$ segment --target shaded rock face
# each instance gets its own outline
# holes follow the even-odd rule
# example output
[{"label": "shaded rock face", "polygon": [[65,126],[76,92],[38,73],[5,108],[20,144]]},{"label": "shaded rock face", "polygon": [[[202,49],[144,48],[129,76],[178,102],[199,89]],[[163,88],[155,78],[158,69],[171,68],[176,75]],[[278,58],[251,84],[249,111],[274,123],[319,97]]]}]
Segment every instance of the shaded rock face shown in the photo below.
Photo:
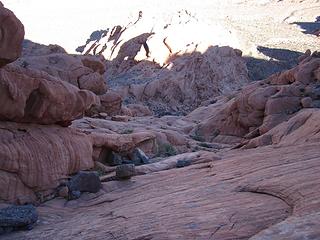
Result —
[{"label": "shaded rock face", "polygon": [[143,62],[137,63],[123,73],[118,75],[113,75],[114,79],[121,78],[126,78],[129,83],[131,78],[138,79],[151,78],[154,80],[144,84],[129,84],[127,87],[123,87],[118,91],[128,103],[143,103],[148,106],[151,110],[158,115],[164,115],[169,113],[182,114],[188,113],[198,107],[204,102],[222,94],[227,95],[240,88],[249,81],[245,64],[241,57],[241,54],[229,47],[210,47],[204,52],[195,52],[172,56],[168,62],[167,67],[159,69],[155,65],[152,69],[149,64]]},{"label": "shaded rock face", "polygon": [[135,149],[134,149],[132,153],[130,155],[131,160],[134,164],[135,165],[140,165],[147,164],[149,163],[149,159],[146,155],[141,149],[137,148]]},{"label": "shaded rock face", "polygon": [[[87,192],[94,193],[98,192],[101,188],[101,183],[98,174],[95,172],[89,172],[81,171],[74,176],[73,176],[67,184],[69,191],[69,193],[78,192]],[[75,198],[72,195],[71,198]]]},{"label": "shaded rock face", "polygon": [[[198,107],[204,102],[222,94],[229,94],[233,91],[237,90],[249,82],[248,74],[245,61],[241,58],[242,52],[230,47],[213,47],[212,44],[218,44],[220,36],[225,36],[231,43],[235,40],[233,32],[222,29],[217,29],[200,20],[190,12],[186,10],[182,10],[175,13],[171,20],[163,19],[155,22],[155,26],[150,27],[150,21],[144,18],[142,12],[126,26],[116,26],[103,30],[93,32],[84,45],[76,50],[87,55],[91,53],[98,56],[104,55],[107,59],[105,76],[109,86],[116,90],[122,97],[126,105],[137,104],[145,105],[158,116],[167,115],[179,115],[186,114]],[[150,32],[145,30],[152,28]],[[144,115],[149,113],[145,111]]]},{"label": "shaded rock face", "polygon": [[21,55],[22,46],[22,42],[24,37],[24,27],[20,21],[11,11],[5,8],[0,3],[0,67],[6,66],[5,65],[14,61]]},{"label": "shaded rock face", "polygon": [[276,126],[266,133],[260,136],[250,140],[245,144],[244,148],[252,148],[269,145],[273,145],[286,146],[306,143],[311,142],[315,142],[319,139],[320,135],[319,136],[320,129],[318,120],[320,116],[320,109],[316,109],[304,109],[300,111],[295,115],[288,120],[283,122]]},{"label": "shaded rock face", "polygon": [[152,116],[153,114],[148,107],[140,104],[129,104],[125,106],[130,110],[132,116],[135,117]]},{"label": "shaded rock face", "polygon": [[[223,138],[223,136],[232,136],[251,139],[265,134],[267,137],[269,131],[281,123],[290,119],[298,113],[303,108],[316,107],[319,97],[317,91],[320,79],[317,73],[320,68],[320,59],[315,57],[309,56],[304,59],[298,66],[282,73],[276,74],[263,81],[256,82],[247,86],[231,100],[226,102],[224,106],[220,104],[216,111],[212,113],[211,117],[201,122],[193,131],[194,134],[202,136],[207,140],[212,141]],[[272,142],[270,138],[264,137],[265,144]]]},{"label": "shaded rock face", "polygon": [[104,94],[99,96],[100,100],[100,105],[91,109],[92,112],[102,113],[106,113],[110,116],[113,116],[119,114],[121,111],[122,103],[122,99],[120,95],[115,92],[111,91],[108,91],[108,92]]},{"label": "shaded rock face", "polygon": [[[96,101],[96,97],[93,93],[81,90],[43,72],[19,67],[13,64],[4,67],[4,65],[15,60],[21,53],[22,42],[24,35],[23,26],[15,16],[0,5],[0,28],[1,32],[0,43],[1,62],[0,67],[0,100],[1,104],[0,117],[0,132],[0,182],[2,187],[0,193],[0,199],[21,204],[43,200],[41,195],[46,195],[46,191],[51,191],[69,174],[93,166],[92,155],[92,144],[87,136],[74,130],[55,126],[46,126],[38,125],[34,123],[68,125],[70,121],[80,116]],[[19,124],[14,122],[23,122],[31,124]],[[76,148],[80,147],[79,152]]]}]

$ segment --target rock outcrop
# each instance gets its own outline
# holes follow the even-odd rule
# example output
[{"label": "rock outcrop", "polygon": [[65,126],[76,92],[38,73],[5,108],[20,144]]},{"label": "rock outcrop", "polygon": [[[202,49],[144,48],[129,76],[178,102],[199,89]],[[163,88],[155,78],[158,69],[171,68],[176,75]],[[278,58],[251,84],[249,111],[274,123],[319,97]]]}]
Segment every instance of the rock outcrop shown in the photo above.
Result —
[{"label": "rock outcrop", "polygon": [[[198,107],[205,101],[209,101],[214,97],[231,93],[249,82],[248,72],[241,51],[230,47],[224,47],[212,46],[220,43],[219,38],[223,36],[231,42],[235,42],[235,34],[215,26],[210,26],[204,21],[199,19],[187,10],[182,10],[175,13],[172,19],[157,21],[154,26],[150,26],[150,21],[140,12],[135,21],[131,21],[127,26],[116,26],[103,30],[93,32],[85,45],[76,49],[86,55],[90,53],[100,56],[103,54],[107,58],[105,75],[109,86],[116,90],[122,97],[125,105],[132,104],[143,104],[159,116],[171,114],[176,115],[186,114]],[[152,29],[149,33],[146,29]]]},{"label": "rock outcrop", "polygon": [[73,55],[69,55],[65,53],[36,54],[32,54],[31,56],[26,53],[18,62],[19,65],[28,69],[34,69],[42,71],[47,73],[52,76],[57,77],[62,80],[72,84],[76,86],[81,89],[85,89],[93,92],[96,94],[102,94],[107,91],[107,87],[103,76],[104,70],[102,60],[97,57],[90,57],[88,56],[84,58],[80,56]]},{"label": "rock outcrop", "polygon": [[299,111],[304,108],[319,108],[319,94],[318,90],[320,77],[319,75],[320,67],[320,60],[315,52],[312,56],[308,56],[296,67],[292,69],[272,76],[265,80],[253,83],[247,86],[231,100],[223,100],[224,104],[217,103],[211,116],[207,119],[203,121],[193,130],[193,134],[202,136],[209,141],[220,141],[225,136],[231,136],[250,139],[263,135],[268,136],[271,129],[299,114]]},{"label": "rock outcrop", "polygon": [[[0,211],[0,234],[22,227],[29,229],[35,222],[37,227],[33,231],[1,236],[5,239],[143,239],[252,239],[256,240],[277,239],[317,239],[320,234],[319,228],[320,212],[319,174],[320,112],[320,60],[318,52],[307,51],[295,68],[272,76],[267,79],[244,86],[248,81],[247,71],[241,56],[241,51],[227,47],[210,47],[193,42],[187,45],[176,42],[171,38],[160,39],[166,57],[162,63],[153,51],[158,36],[153,32],[136,35],[125,41],[124,34],[142,20],[142,11],[138,19],[126,27],[96,32],[99,37],[90,36],[86,44],[79,48],[88,52],[110,51],[115,59],[105,64],[105,60],[90,56],[71,56],[58,46],[46,46],[25,42],[22,58],[11,64],[20,54],[19,46],[13,44],[11,54],[0,56],[0,103],[0,202],[22,204],[47,202],[38,206],[41,221],[37,221],[35,209],[29,206],[11,207]],[[18,37],[23,27],[10,11],[6,11],[0,2],[0,30],[6,29],[6,18],[17,27],[17,31],[0,31],[0,40]],[[129,81],[126,87],[106,92],[103,77],[104,71],[113,80]],[[185,10],[178,19],[183,26],[198,19]],[[107,50],[107,44],[100,49],[99,43],[105,37],[114,47]],[[145,58],[153,61],[138,60],[141,49],[145,51]],[[151,109],[158,115],[167,115],[160,118],[152,116]],[[173,32],[177,30],[169,25],[163,27]],[[95,114],[95,117],[81,117],[85,113]],[[88,44],[93,39],[93,46]]]},{"label": "rock outcrop", "polygon": [[5,121],[9,121],[30,123],[51,124],[56,123],[64,125],[83,115],[86,109],[88,109],[94,104],[99,104],[99,99],[96,95],[89,91],[79,89],[59,79],[37,70],[27,69],[12,65],[10,65],[0,69],[0,97],[2,105],[0,112],[0,120]]},{"label": "rock outcrop", "polygon": [[[88,131],[83,132],[73,128],[66,128],[73,120],[81,117],[95,105],[100,106],[100,98],[95,93],[105,93],[105,84],[102,75],[105,70],[104,65],[94,57],[78,57],[67,55],[57,46],[45,46],[29,43],[31,50],[25,45],[24,57],[19,59],[17,63],[6,64],[13,61],[20,55],[23,37],[23,26],[15,16],[1,5],[0,9],[1,37],[1,46],[8,44],[5,49],[0,49],[1,56],[0,81],[0,101],[2,105],[0,109],[0,182],[2,187],[0,193],[0,199],[9,202],[20,204],[42,202],[56,196],[58,191],[57,187],[66,181],[69,176],[83,170],[87,170],[94,167],[95,154],[100,155],[99,149],[109,149],[116,152],[131,151],[145,142],[154,139],[154,135],[149,133],[141,133],[124,135],[96,133]],[[121,97],[115,94],[108,93],[101,96],[102,101],[111,97],[112,105],[104,105],[106,111],[121,111]],[[116,105],[115,109],[111,106]]]},{"label": "rock outcrop", "polygon": [[55,45],[51,44],[47,46],[48,45],[45,45],[33,42],[25,39],[23,42],[22,55],[24,57],[37,56],[41,56],[45,55],[62,53],[66,54],[67,53],[65,49],[58,45]]},{"label": "rock outcrop", "polygon": [[[241,53],[229,47],[210,47],[202,53],[197,51],[174,56],[171,57],[166,67],[160,69],[155,66],[151,69],[149,64],[142,62],[138,63],[115,78],[126,78],[129,83],[133,77],[137,83],[129,84],[129,86],[122,86],[118,91],[128,103],[143,103],[146,105],[158,115],[175,114],[188,113],[201,105],[204,101],[209,101],[215,97],[222,95],[227,95],[239,89],[249,81],[245,64],[241,57]],[[137,79],[142,79],[147,77],[154,80],[147,83],[139,84]]]},{"label": "rock outcrop", "polygon": [[24,36],[24,28],[22,24],[19,19],[15,16],[13,12],[3,7],[2,3],[0,1],[0,67],[2,67],[9,63],[14,61],[20,56],[22,48],[22,43]]}]

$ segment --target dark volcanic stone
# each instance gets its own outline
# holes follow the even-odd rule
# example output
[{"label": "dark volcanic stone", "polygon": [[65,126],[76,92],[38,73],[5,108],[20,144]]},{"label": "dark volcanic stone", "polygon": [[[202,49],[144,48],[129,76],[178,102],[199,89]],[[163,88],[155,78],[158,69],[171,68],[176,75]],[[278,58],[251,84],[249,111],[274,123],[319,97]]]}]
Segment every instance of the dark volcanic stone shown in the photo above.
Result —
[{"label": "dark volcanic stone", "polygon": [[141,149],[137,148],[135,148],[132,153],[130,157],[131,159],[133,164],[138,165],[148,164],[149,163],[149,159],[146,155]]},{"label": "dark volcanic stone", "polygon": [[176,166],[178,168],[186,167],[187,166],[191,165],[191,161],[189,160],[178,160]]},{"label": "dark volcanic stone", "polygon": [[118,154],[115,153],[109,149],[105,148],[103,148],[99,156],[98,161],[106,165],[114,166],[121,165],[122,163],[122,157]]},{"label": "dark volcanic stone", "polygon": [[116,177],[119,179],[129,179],[134,176],[135,176],[136,172],[135,169],[135,165],[133,164],[125,164],[116,167]]},{"label": "dark volcanic stone", "polygon": [[69,192],[77,191],[82,192],[87,192],[94,193],[98,192],[101,188],[101,182],[97,172],[92,172],[94,171],[88,172],[84,171],[80,171],[80,172],[71,178],[67,185],[69,189]]},{"label": "dark volcanic stone", "polygon": [[120,165],[123,163],[123,159],[122,156],[119,155],[119,154],[112,152],[111,153],[110,155],[109,155],[107,163],[111,166],[115,166]]},{"label": "dark volcanic stone", "polygon": [[71,191],[70,193],[69,191],[68,200],[74,200],[80,198],[81,194],[81,192],[79,191]]},{"label": "dark volcanic stone", "polygon": [[38,220],[38,215],[36,209],[33,205],[24,205],[22,206],[11,206],[0,210],[0,234],[10,232],[14,230],[27,229],[31,229],[33,224]]}]

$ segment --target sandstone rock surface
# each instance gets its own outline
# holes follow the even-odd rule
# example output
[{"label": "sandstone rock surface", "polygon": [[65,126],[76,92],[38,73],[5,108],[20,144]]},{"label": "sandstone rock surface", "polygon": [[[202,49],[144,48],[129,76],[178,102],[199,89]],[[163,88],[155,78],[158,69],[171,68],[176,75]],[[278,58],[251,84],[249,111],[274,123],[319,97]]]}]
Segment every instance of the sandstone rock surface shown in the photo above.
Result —
[{"label": "sandstone rock surface", "polygon": [[[320,58],[309,56],[293,69],[274,75],[265,80],[253,83],[247,86],[237,94],[229,101],[224,100],[223,103],[217,103],[210,117],[201,122],[193,131],[193,133],[202,136],[209,141],[213,141],[218,139],[222,136],[232,136],[251,139],[267,133],[272,129],[281,123],[286,121],[293,117],[304,107],[317,107],[317,103],[319,94],[318,89],[320,79],[317,73],[320,68]],[[308,97],[309,104],[307,106],[302,102],[305,102],[305,97]]]},{"label": "sandstone rock surface", "polygon": [[[107,48],[115,58],[107,62],[88,56],[83,57],[66,55],[58,46],[46,47],[30,43],[31,50],[24,49],[24,57],[17,62],[0,68],[0,99],[3,106],[0,110],[0,205],[3,201],[21,204],[47,202],[39,206],[40,220],[37,227],[30,232],[5,235],[2,239],[130,239],[134,240],[151,239],[252,239],[256,240],[279,239],[317,239],[319,235],[320,203],[318,190],[320,185],[319,166],[320,68],[319,53],[306,52],[297,67],[243,87],[248,81],[247,71],[241,56],[241,51],[227,47],[208,47],[207,43],[201,46],[194,42],[187,45],[170,38],[157,38],[153,32],[124,37],[141,19],[143,12],[139,13],[138,19],[126,27],[117,26],[110,31],[102,32],[114,48]],[[103,86],[102,75],[105,71],[108,79],[130,81],[127,87],[108,93]],[[74,120],[99,102],[103,102],[97,118],[85,118]],[[179,20],[184,26],[189,20],[199,26],[197,19],[186,10],[180,12]],[[133,165],[105,166],[112,154],[115,165],[137,159],[145,164],[137,167]],[[101,191],[100,178],[95,174],[89,176],[80,171],[94,168],[104,175]],[[168,49],[162,57],[153,52],[158,40]],[[97,53],[101,39],[93,43],[86,51]],[[158,115],[167,115],[160,118],[154,117],[142,104],[146,104]],[[18,52],[0,63],[5,64],[14,60]],[[165,33],[168,27],[174,34],[177,29],[168,25],[163,28]],[[138,60],[141,50],[144,55],[143,61]],[[67,183],[69,176],[77,173],[75,177]],[[17,33],[11,33],[3,38],[8,39]],[[58,195],[64,197],[47,201]],[[0,21],[3,8],[0,3]],[[186,116],[178,115],[191,112]],[[90,191],[81,195],[81,191]]]},{"label": "sandstone rock surface", "polygon": [[[97,57],[87,57],[82,59],[82,56],[73,55],[69,55],[65,53],[60,53],[57,51],[55,51],[59,53],[54,53],[37,55],[28,55],[24,56],[19,60],[19,64],[24,67],[30,69],[34,69],[42,71],[78,87],[78,88],[83,89],[89,90],[97,94],[104,94],[107,90],[107,86],[104,79],[102,75],[104,70],[103,66],[104,66],[100,59]],[[51,51],[49,47],[48,51]]]},{"label": "sandstone rock surface", "polygon": [[0,69],[0,97],[2,105],[0,112],[0,120],[9,121],[46,124],[61,123],[69,122],[83,115],[85,111],[93,105],[100,102],[96,95],[89,91],[79,89],[57,78],[51,76],[44,72],[28,69],[13,65],[10,65]]},{"label": "sandstone rock surface", "polygon": [[[129,84],[132,77],[137,82],[119,88],[118,92],[126,100],[130,103],[143,103],[146,105],[158,115],[162,115],[176,113],[188,113],[201,105],[202,103],[222,94],[227,95],[240,88],[249,81],[245,64],[243,60],[236,51],[229,47],[214,47],[210,46],[203,52],[199,52],[195,51],[190,53],[180,54],[171,57],[168,61],[168,65],[164,68],[160,68],[155,65],[152,67],[148,64],[144,62],[137,63],[130,68],[126,68],[125,72],[117,75],[109,76],[115,78],[114,82],[119,78],[125,78]],[[139,84],[138,79],[145,79],[147,78],[154,79],[146,83]]]},{"label": "sandstone rock surface", "polygon": [[14,13],[4,7],[0,1],[0,67],[2,67],[9,63],[15,61],[21,54],[22,47],[22,43],[24,36],[24,26],[20,21],[14,14]]},{"label": "sandstone rock surface", "polygon": [[[208,239],[212,238],[221,239],[267,239],[271,237],[276,238],[281,234],[286,239],[298,239],[304,237],[318,236],[319,200],[317,189],[320,183],[318,175],[319,169],[319,154],[318,143],[278,148],[270,147],[260,148],[258,152],[254,150],[240,150],[232,151],[222,156],[222,160],[217,161],[213,159],[210,164],[206,163],[194,165],[180,169],[174,169],[146,175],[133,177],[133,181],[126,181],[121,183],[113,182],[104,183],[105,192],[88,200],[79,200],[72,204],[65,206],[56,200],[44,206],[38,208],[40,213],[49,223],[41,223],[31,232],[12,235],[17,239],[31,239],[38,237],[49,239],[61,238],[72,239],[80,232],[83,239],[102,237],[102,238],[135,239],[143,238],[162,239]],[[213,156],[208,153],[201,156],[202,160],[209,160]],[[72,232],[65,228],[66,223],[73,228]],[[296,231],[297,227],[302,231]]]},{"label": "sandstone rock surface", "polygon": [[70,175],[79,171],[92,168],[94,164],[92,157],[92,151],[93,147],[89,138],[84,134],[69,128],[62,128],[58,126],[41,126],[33,124],[22,124],[6,122],[0,122],[0,130],[1,134],[0,143],[0,168],[1,176],[0,181],[2,186],[9,186],[0,192],[0,198],[10,202],[16,202],[22,204],[26,202],[34,202],[41,199],[41,195],[46,196],[50,195],[58,185]]}]

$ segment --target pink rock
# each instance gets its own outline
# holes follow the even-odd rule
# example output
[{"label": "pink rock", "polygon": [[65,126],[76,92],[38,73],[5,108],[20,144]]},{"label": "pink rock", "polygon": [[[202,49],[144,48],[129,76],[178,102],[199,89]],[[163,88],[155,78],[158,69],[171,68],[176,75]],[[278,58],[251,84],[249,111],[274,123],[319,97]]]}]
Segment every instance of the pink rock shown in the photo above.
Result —
[{"label": "pink rock", "polygon": [[25,56],[18,61],[20,65],[29,69],[33,69],[43,71],[51,75],[78,87],[78,88],[83,89],[89,90],[97,94],[104,94],[107,90],[107,86],[103,75],[99,72],[103,71],[97,66],[103,67],[103,63],[97,58],[92,58],[91,60],[88,56],[84,62],[88,65],[86,66],[84,65],[81,56],[77,56],[69,55],[65,53],[52,53],[52,54]]},{"label": "pink rock", "polygon": [[15,61],[21,54],[22,47],[22,43],[24,36],[24,27],[20,21],[11,11],[3,7],[3,4],[0,4],[0,67],[2,67],[9,63]]},{"label": "pink rock", "polygon": [[76,87],[49,75],[43,72],[23,68],[12,65],[8,65],[0,70],[0,101],[3,105],[0,109],[0,120],[30,123],[50,124],[68,122],[82,116],[86,110],[90,108],[93,104],[100,103],[96,95],[89,91],[84,90],[80,90]]},{"label": "pink rock", "polygon": [[42,195],[46,196],[51,194],[61,181],[65,180],[70,174],[93,167],[94,163],[92,157],[92,143],[89,137],[73,129],[56,126],[43,126],[43,125],[0,122],[0,180],[1,186],[12,186],[9,188],[1,188],[0,194],[0,198],[6,201],[23,203],[24,202],[34,202],[40,199],[36,196]]}]

